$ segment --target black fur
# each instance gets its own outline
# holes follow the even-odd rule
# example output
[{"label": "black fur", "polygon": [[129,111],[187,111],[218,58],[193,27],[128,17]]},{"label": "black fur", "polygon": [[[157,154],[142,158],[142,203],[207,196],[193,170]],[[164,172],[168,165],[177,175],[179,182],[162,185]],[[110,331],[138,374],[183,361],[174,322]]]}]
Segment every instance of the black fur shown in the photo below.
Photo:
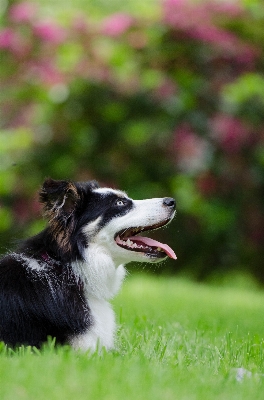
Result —
[{"label": "black fur", "polygon": [[1,293],[0,298],[0,338],[6,343],[13,346],[23,344],[40,347],[43,342],[46,341],[48,336],[56,337],[57,343],[64,344],[73,335],[84,332],[92,323],[88,306],[85,301],[83,290],[70,269],[66,266],[59,268],[51,265],[49,269],[38,273],[29,270],[23,263],[23,259],[14,259],[14,256],[7,256],[1,261],[0,276],[0,288]]},{"label": "black fur", "polygon": [[[57,343],[65,343],[73,336],[85,332],[93,323],[89,307],[84,295],[83,284],[80,279],[76,277],[71,267],[71,261],[83,260],[83,252],[89,245],[87,238],[82,232],[82,227],[92,221],[101,216],[101,227],[115,216],[127,213],[133,206],[130,200],[126,199],[124,206],[120,208],[116,206],[117,195],[113,193],[103,194],[93,192],[98,186],[96,182],[75,183],[68,181],[55,181],[51,179],[46,179],[40,192],[40,199],[44,207],[44,214],[49,222],[48,227],[38,235],[25,241],[16,252],[6,255],[0,262],[0,340],[12,346],[23,344],[39,347],[49,336],[56,337]],[[36,263],[36,269],[28,267],[28,260]]]}]

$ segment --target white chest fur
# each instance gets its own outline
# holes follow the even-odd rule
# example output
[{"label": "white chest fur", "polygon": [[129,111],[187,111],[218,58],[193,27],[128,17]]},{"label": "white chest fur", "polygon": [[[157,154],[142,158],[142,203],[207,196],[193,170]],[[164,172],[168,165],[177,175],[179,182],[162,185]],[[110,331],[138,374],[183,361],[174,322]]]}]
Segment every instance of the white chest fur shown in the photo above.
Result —
[{"label": "white chest fur", "polygon": [[94,351],[98,348],[104,347],[108,350],[114,347],[114,338],[116,326],[114,313],[111,304],[107,301],[114,297],[119,290],[126,273],[125,269],[123,265],[115,266],[113,261],[109,255],[103,252],[102,248],[95,245],[91,245],[87,253],[85,262],[78,262],[74,263],[73,268],[76,274],[78,274],[84,283],[84,289],[86,298],[91,312],[93,323],[87,332],[81,335],[76,336],[71,339],[71,345],[77,349]]},{"label": "white chest fur", "polygon": [[73,348],[78,349],[85,351],[89,350],[93,352],[97,349],[104,347],[108,350],[112,349],[114,347],[115,323],[115,316],[111,306],[106,300],[101,300],[94,298],[89,298],[89,305],[91,312],[93,320],[93,324],[86,333],[76,336],[71,339],[71,344]]}]

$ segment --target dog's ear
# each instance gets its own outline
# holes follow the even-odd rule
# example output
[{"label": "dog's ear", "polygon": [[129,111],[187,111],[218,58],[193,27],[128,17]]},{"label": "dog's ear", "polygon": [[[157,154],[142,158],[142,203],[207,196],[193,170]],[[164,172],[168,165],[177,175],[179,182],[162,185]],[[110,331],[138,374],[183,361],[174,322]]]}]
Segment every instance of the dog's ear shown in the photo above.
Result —
[{"label": "dog's ear", "polygon": [[61,215],[63,212],[64,218],[69,217],[73,212],[79,199],[79,196],[75,185],[70,181],[58,180],[54,180],[48,177],[44,182],[39,194],[40,202],[44,204],[44,210],[45,214],[48,218]]},{"label": "dog's ear", "polygon": [[44,182],[39,194],[40,200],[44,206],[44,216],[48,219],[50,231],[62,252],[65,253],[71,250],[71,234],[74,230],[75,224],[74,212],[80,199],[77,189],[74,183],[70,181],[58,180],[54,180],[48,177]]}]

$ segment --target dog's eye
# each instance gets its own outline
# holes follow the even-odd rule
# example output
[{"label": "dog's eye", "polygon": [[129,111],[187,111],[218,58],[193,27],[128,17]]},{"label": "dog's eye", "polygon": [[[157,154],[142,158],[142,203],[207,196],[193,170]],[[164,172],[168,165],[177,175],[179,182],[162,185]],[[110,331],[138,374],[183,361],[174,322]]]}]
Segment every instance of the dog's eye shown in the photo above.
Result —
[{"label": "dog's eye", "polygon": [[127,201],[119,199],[115,201],[117,202],[115,204],[118,206],[123,206],[127,203],[125,202]]}]

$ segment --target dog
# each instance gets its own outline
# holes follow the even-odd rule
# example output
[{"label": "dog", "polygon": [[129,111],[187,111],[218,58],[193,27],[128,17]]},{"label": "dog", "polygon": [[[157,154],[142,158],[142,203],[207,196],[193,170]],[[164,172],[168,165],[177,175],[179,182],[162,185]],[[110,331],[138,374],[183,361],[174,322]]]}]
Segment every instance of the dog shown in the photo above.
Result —
[{"label": "dog", "polygon": [[124,264],[132,261],[147,262],[160,262],[168,256],[176,260],[176,255],[169,246],[139,235],[142,232],[156,229],[167,225],[175,216],[175,200],[169,197],[140,200],[132,200],[125,192],[108,188],[100,188],[96,181],[76,182],[48,178],[44,182],[39,195],[48,224],[43,231],[23,242],[16,251],[8,253],[0,261],[0,340],[12,347],[23,345],[41,347],[48,337],[56,338],[56,344],[69,344],[75,349],[94,352],[99,348],[113,349],[115,338],[115,316],[109,301],[116,295],[126,275]]}]

